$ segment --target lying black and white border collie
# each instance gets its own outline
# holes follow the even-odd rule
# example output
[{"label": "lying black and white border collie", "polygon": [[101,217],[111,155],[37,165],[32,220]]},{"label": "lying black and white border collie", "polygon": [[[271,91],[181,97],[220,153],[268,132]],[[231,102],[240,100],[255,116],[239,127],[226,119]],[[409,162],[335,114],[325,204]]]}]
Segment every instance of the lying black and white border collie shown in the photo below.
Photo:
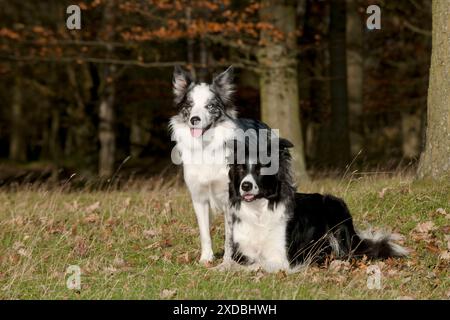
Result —
[{"label": "lying black and white border collie", "polygon": [[176,66],[173,76],[173,88],[175,105],[178,109],[178,114],[171,118],[169,126],[180,157],[178,161],[182,163],[184,179],[190,192],[200,232],[201,248],[200,262],[209,264],[214,258],[210,233],[210,209],[223,212],[225,217],[225,241],[223,262],[226,264],[232,261],[231,223],[230,205],[228,195],[228,170],[226,157],[229,149],[225,147],[226,142],[234,138],[236,128],[245,131],[249,129],[257,130],[262,128],[269,129],[266,125],[256,120],[242,119],[237,119],[232,97],[234,91],[232,67],[215,77],[211,83],[196,83],[190,73]]},{"label": "lying black and white border collie", "polygon": [[339,259],[365,255],[373,259],[393,257],[401,257],[407,255],[407,250],[392,242],[394,235],[381,235],[364,236],[355,231],[350,213],[344,201],[336,197],[329,195],[296,193],[291,174],[290,165],[291,158],[288,148],[292,147],[291,143],[284,139],[279,139],[279,169],[276,174],[266,175],[261,174],[265,166],[258,161],[247,155],[244,163],[239,163],[235,157],[229,167],[229,196],[232,207],[234,260],[251,270],[261,268],[268,272],[275,272],[280,270],[293,271],[312,262],[323,262],[330,254]]}]

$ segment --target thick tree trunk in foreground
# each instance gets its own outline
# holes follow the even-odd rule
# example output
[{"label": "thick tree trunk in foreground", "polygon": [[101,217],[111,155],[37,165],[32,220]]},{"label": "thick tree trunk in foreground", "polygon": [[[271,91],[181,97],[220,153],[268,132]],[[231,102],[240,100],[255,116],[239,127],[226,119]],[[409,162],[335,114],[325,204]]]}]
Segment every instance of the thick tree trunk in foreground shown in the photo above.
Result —
[{"label": "thick tree trunk in foreground", "polygon": [[450,1],[434,0],[432,10],[433,27],[432,42],[432,51],[428,99],[426,142],[425,149],[421,157],[418,170],[418,177],[423,178],[427,177],[436,179],[443,178],[450,174]]},{"label": "thick tree trunk in foreground", "polygon": [[348,113],[347,78],[346,43],[346,0],[332,0],[330,10],[330,42],[329,46],[330,56],[331,98],[331,127],[329,139],[330,153],[335,166],[341,167],[349,163],[350,159],[350,147]]},{"label": "thick tree trunk in foreground", "polygon": [[347,26],[346,30],[347,40],[347,78],[348,92],[349,122],[351,150],[351,156],[353,157],[357,155],[363,147],[364,143],[362,118],[363,100],[363,71],[364,67],[363,52],[363,24],[360,16],[358,12],[358,3],[353,0],[347,0]]},{"label": "thick tree trunk in foreground", "polygon": [[260,92],[262,120],[272,128],[280,130],[280,136],[289,139],[295,146],[291,151],[293,158],[292,167],[300,183],[308,179],[305,162],[303,140],[301,126],[299,103],[298,80],[296,55],[291,53],[296,49],[296,36],[294,31],[296,30],[295,7],[294,3],[285,5],[285,1],[263,1],[260,12],[261,20],[273,24],[283,32],[286,37],[282,40],[273,40],[268,34],[263,34],[262,39],[266,44],[258,51],[258,61],[262,70],[260,77]]},{"label": "thick tree trunk in foreground", "polygon": [[11,114],[11,128],[10,137],[9,156],[10,160],[17,161],[26,161],[26,146],[24,134],[25,124],[24,126],[23,113],[22,90],[22,86],[20,76],[16,76],[14,87],[12,95]]}]

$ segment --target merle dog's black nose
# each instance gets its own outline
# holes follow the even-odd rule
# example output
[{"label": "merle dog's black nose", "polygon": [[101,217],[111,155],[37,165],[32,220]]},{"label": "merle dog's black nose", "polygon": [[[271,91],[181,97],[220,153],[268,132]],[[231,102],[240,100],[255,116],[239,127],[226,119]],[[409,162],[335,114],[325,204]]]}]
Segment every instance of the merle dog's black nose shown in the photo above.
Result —
[{"label": "merle dog's black nose", "polygon": [[196,116],[192,116],[194,117],[190,118],[190,122],[192,125],[196,125],[197,124],[201,121],[200,117]]},{"label": "merle dog's black nose", "polygon": [[247,181],[246,181],[242,183],[241,189],[244,191],[250,191],[253,187],[252,183]]}]

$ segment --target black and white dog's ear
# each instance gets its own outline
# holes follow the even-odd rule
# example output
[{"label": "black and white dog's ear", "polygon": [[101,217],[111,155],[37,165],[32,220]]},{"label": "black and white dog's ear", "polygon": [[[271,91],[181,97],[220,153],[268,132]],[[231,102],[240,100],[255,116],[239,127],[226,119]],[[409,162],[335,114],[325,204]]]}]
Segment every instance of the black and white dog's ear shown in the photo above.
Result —
[{"label": "black and white dog's ear", "polygon": [[213,87],[215,91],[219,94],[222,100],[227,101],[231,100],[233,94],[235,90],[234,83],[233,85],[234,75],[234,70],[233,66],[230,66],[229,68],[217,76],[213,79]]},{"label": "black and white dog's ear", "polygon": [[180,101],[186,92],[188,88],[193,81],[192,75],[179,66],[177,64],[174,69],[172,84],[173,82],[173,90],[175,97],[175,101],[178,102]]},{"label": "black and white dog's ear", "polygon": [[288,140],[283,138],[279,138],[279,148],[281,149],[292,148],[295,146]]}]

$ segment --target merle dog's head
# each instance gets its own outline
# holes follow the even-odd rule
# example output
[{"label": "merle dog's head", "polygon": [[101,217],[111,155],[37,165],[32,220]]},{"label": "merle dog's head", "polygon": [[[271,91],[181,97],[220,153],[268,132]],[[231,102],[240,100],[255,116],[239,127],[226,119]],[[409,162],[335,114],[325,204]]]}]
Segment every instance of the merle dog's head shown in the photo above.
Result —
[{"label": "merle dog's head", "polygon": [[[289,140],[276,137],[272,139],[279,139],[277,151],[279,155],[278,160],[279,163],[277,172],[266,174],[264,169],[270,166],[270,162],[265,164],[260,161],[259,156],[255,157],[248,154],[248,144],[244,145],[245,151],[245,160],[243,164],[236,155],[239,151],[235,144],[234,150],[234,159],[229,165],[229,197],[232,206],[239,207],[242,201],[247,202],[252,202],[261,199],[267,199],[271,208],[276,203],[286,198],[291,198],[295,190],[292,177],[290,165],[291,157],[289,150],[293,145]],[[269,149],[271,144],[268,144]]]},{"label": "merle dog's head", "polygon": [[230,66],[227,70],[215,77],[211,84],[203,83],[196,83],[190,73],[177,66],[174,71],[173,78],[173,90],[175,97],[174,101],[180,112],[176,118],[178,123],[183,123],[189,127],[191,135],[196,138],[200,137],[216,123],[228,117],[234,116],[234,110],[232,102],[232,96],[234,92],[233,77],[233,67]]}]

